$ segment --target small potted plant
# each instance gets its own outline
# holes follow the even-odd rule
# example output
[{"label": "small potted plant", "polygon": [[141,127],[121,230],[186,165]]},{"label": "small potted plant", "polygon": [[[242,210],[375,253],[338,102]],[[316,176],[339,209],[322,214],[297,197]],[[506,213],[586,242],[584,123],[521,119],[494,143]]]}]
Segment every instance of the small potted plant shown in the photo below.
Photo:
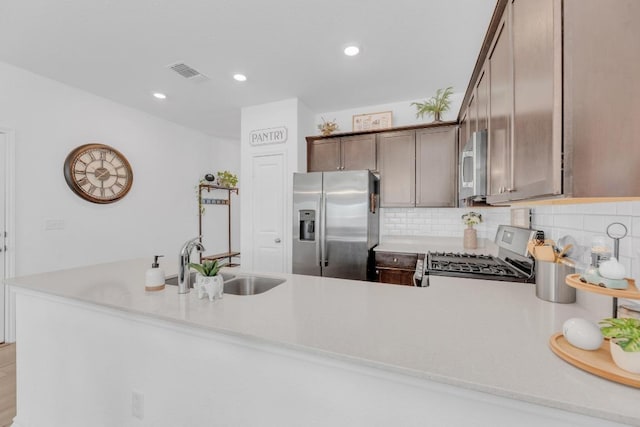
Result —
[{"label": "small potted plant", "polygon": [[640,319],[632,318],[606,318],[599,322],[600,328],[603,336],[610,339],[610,349],[612,358],[615,364],[622,369],[631,373],[640,374]]},{"label": "small potted plant", "polygon": [[224,171],[219,171],[217,175],[218,177],[218,185],[229,188],[235,188],[237,184],[238,180],[237,176],[226,170]]},{"label": "small potted plant", "polygon": [[223,280],[222,276],[218,274],[220,270],[224,265],[215,260],[211,261],[205,260],[202,264],[194,263],[189,263],[189,268],[196,270],[196,281],[194,286],[197,292],[199,300],[201,299],[207,294],[210,300],[221,299],[223,295]]},{"label": "small potted plant", "polygon": [[328,136],[339,129],[339,126],[337,124],[335,119],[332,121],[327,121],[326,122],[324,118],[322,118],[322,124],[318,124],[317,126],[318,130],[320,130],[322,135],[324,136]]},{"label": "small potted plant", "polygon": [[472,227],[482,222],[482,217],[480,213],[474,212],[469,212],[462,215],[463,223],[468,226],[464,231],[463,247],[466,249],[477,249],[477,231]]},{"label": "small potted plant", "polygon": [[434,116],[434,122],[441,122],[441,114],[449,110],[451,103],[450,97],[453,92],[453,88],[451,86],[444,89],[438,89],[435,96],[430,98],[423,103],[412,102],[411,105],[415,105],[417,110],[416,115],[417,118],[422,118],[425,114]]}]

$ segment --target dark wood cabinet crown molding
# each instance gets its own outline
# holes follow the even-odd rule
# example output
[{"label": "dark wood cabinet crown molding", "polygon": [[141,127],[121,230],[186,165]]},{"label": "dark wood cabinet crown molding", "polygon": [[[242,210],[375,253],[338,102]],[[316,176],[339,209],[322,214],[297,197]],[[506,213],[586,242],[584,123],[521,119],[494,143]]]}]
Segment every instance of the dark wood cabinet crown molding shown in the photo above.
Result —
[{"label": "dark wood cabinet crown molding", "polygon": [[410,130],[416,130],[450,126],[459,124],[457,121],[444,121],[442,122],[438,122],[416,125],[389,128],[366,131],[336,133],[326,136],[321,135],[307,136],[305,141],[311,142],[323,139],[341,137],[355,136],[357,135],[374,134],[390,132]]},{"label": "dark wood cabinet crown molding", "polygon": [[468,85],[458,114],[457,123],[461,122],[462,118],[461,116],[473,95],[475,84],[483,70],[486,58],[488,57],[490,49],[496,33],[501,23],[502,17],[507,5],[510,0],[497,0],[495,8],[486,33]]}]

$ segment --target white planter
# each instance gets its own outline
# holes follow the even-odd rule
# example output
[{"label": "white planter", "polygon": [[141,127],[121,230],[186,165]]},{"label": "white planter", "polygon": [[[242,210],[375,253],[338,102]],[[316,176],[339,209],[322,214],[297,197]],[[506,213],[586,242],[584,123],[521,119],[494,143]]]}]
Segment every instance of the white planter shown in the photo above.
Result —
[{"label": "white planter", "polygon": [[198,298],[201,299],[208,295],[210,301],[217,299],[221,299],[223,296],[223,280],[221,275],[211,276],[203,276],[197,272],[196,277],[195,289],[197,290]]},{"label": "white planter", "polygon": [[631,373],[640,374],[640,352],[626,352],[618,345],[617,345],[612,338],[610,341],[610,349],[613,360],[616,365],[620,368]]}]

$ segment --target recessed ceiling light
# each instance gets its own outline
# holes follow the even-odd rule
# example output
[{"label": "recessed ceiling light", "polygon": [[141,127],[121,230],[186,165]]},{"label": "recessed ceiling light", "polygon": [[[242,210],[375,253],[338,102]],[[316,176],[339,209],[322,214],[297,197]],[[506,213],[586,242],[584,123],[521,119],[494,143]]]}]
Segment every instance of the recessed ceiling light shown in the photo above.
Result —
[{"label": "recessed ceiling light", "polygon": [[247,77],[243,74],[234,74],[233,77],[236,81],[243,82],[247,80]]},{"label": "recessed ceiling light", "polygon": [[348,56],[353,56],[358,55],[360,51],[359,47],[353,45],[351,46],[347,46],[344,50],[344,54]]},{"label": "recessed ceiling light", "polygon": [[158,99],[166,99],[167,97],[166,95],[162,93],[156,92],[157,93],[153,93],[153,96]]}]

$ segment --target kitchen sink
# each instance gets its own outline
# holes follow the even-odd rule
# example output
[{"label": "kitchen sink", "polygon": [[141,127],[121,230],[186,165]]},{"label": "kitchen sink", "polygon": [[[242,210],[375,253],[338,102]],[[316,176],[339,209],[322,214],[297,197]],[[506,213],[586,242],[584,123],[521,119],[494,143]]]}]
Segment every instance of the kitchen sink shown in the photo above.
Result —
[{"label": "kitchen sink", "polygon": [[[176,275],[168,277],[165,280],[165,284],[168,285],[177,286],[178,282],[178,277],[179,276]],[[219,273],[222,277],[224,282],[233,279],[237,276],[226,273]],[[192,289],[193,287],[196,279],[195,278],[196,273],[191,271],[190,276],[190,283]]]},{"label": "kitchen sink", "polygon": [[[285,279],[256,276],[242,276],[238,277],[227,273],[218,273],[222,276],[224,284],[224,293],[238,295],[254,295],[263,293],[285,282]],[[178,286],[178,278],[176,274],[175,276],[166,277],[165,281],[166,285]],[[190,282],[192,289],[194,286],[196,272],[190,272],[191,279]]]},{"label": "kitchen sink", "polygon": [[241,276],[224,282],[224,293],[238,295],[254,295],[263,293],[285,282],[285,279],[256,276]]}]

